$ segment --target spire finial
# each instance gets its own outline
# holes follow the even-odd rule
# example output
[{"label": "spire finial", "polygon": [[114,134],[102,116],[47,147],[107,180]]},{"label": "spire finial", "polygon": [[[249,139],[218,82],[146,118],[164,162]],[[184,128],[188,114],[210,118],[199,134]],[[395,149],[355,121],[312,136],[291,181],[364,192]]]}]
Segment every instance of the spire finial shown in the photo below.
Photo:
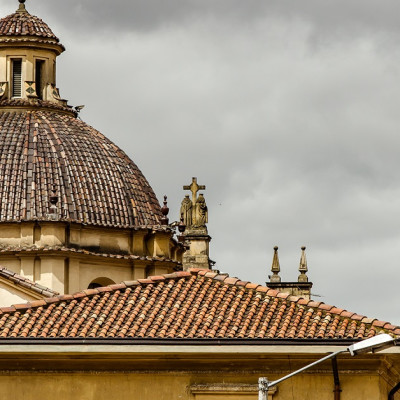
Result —
[{"label": "spire finial", "polygon": [[308,282],[308,278],[306,274],[308,271],[307,261],[305,252],[306,248],[305,246],[302,246],[301,249],[302,250],[301,255],[299,269],[300,274],[298,278],[298,282]]},{"label": "spire finial", "polygon": [[178,237],[178,241],[182,243],[185,243],[185,237],[184,232],[185,234],[186,226],[184,221],[184,217],[183,213],[181,213],[181,217],[180,221],[178,225],[178,230],[180,233],[180,235]]},{"label": "spire finial", "polygon": [[19,7],[17,11],[17,12],[26,13],[27,11],[25,7],[25,4],[24,4],[26,0],[19,0]]},{"label": "spire finial", "polygon": [[183,235],[186,229],[186,226],[184,222],[184,217],[183,213],[181,213],[181,217],[178,227],[179,232]]},{"label": "spire finial", "polygon": [[161,219],[161,224],[164,225],[168,225],[169,221],[168,215],[169,211],[169,209],[167,205],[167,197],[165,194],[164,198],[163,207],[162,206],[161,211],[163,215],[163,216]]},{"label": "spire finial", "polygon": [[275,246],[274,249],[273,261],[272,262],[271,270],[273,274],[273,275],[268,278],[270,278],[270,282],[281,282],[281,278],[279,275],[280,270],[280,266],[278,254],[278,246]]}]

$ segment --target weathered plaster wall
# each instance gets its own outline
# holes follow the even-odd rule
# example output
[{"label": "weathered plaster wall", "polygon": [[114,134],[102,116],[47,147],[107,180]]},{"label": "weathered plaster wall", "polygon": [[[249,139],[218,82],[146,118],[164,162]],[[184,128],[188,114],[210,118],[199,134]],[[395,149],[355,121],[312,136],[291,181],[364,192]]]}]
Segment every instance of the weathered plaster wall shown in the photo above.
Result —
[{"label": "weathered plaster wall", "polygon": [[[0,265],[5,267],[44,286],[61,293],[73,293],[87,288],[93,280],[104,277],[118,283],[125,280],[142,279],[150,275],[157,275],[173,272],[177,262],[152,260],[145,257],[157,257],[182,261],[182,251],[173,240],[171,232],[153,232],[147,229],[142,230],[105,228],[75,224],[70,225],[62,222],[43,222],[37,223],[4,223],[0,224],[0,255]],[[141,257],[132,259],[120,257],[130,255]]]},{"label": "weathered plaster wall", "polygon": [[[166,374],[153,372],[143,373],[51,373],[19,372],[0,376],[0,398],[11,398],[17,400],[57,399],[62,400],[107,400],[111,399],[158,400],[257,400],[257,393],[235,393],[228,389],[225,394],[221,392],[193,393],[190,388],[199,383],[212,385],[216,383],[245,384],[257,384],[257,375],[251,375],[232,377],[222,374],[197,375],[193,372],[192,374]],[[306,374],[281,384],[277,393],[273,396],[273,400],[333,400],[332,383],[331,377],[324,375],[320,376]],[[380,391],[380,378],[376,376],[348,375],[342,376],[342,400],[386,400],[385,394]]]},{"label": "weathered plaster wall", "polygon": [[19,304],[34,300],[37,299],[36,298],[21,290],[21,288],[15,287],[9,285],[4,283],[0,279],[0,307],[6,307],[12,304]]}]

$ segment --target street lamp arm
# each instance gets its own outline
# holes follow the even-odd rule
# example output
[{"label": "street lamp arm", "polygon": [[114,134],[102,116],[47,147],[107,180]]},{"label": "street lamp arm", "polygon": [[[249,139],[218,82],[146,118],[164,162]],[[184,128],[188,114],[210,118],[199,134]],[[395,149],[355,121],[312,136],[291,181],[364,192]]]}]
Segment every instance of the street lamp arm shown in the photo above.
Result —
[{"label": "street lamp arm", "polygon": [[345,349],[336,351],[312,363],[293,372],[277,380],[270,382],[267,383],[268,388],[270,388],[294,376],[304,371],[329,359],[333,358],[342,353],[343,353],[347,352],[347,348]]},{"label": "street lamp arm", "polygon": [[378,335],[355,343],[348,348],[331,353],[321,359],[314,362],[275,381],[269,382],[266,377],[259,378],[259,400],[267,400],[268,396],[268,389],[306,370],[327,360],[335,357],[339,354],[349,351],[352,356],[368,352],[374,352],[382,350],[395,344],[395,340],[390,334],[380,334]]}]

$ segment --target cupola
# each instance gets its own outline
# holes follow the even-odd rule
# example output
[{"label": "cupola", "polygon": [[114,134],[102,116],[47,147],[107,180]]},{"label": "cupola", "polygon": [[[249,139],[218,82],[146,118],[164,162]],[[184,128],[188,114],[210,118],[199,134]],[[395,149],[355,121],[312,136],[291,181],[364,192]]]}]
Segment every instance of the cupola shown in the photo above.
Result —
[{"label": "cupola", "polygon": [[65,49],[48,25],[39,18],[29,13],[25,7],[25,0],[19,0],[19,7],[16,12],[0,20],[0,100],[28,99],[36,99],[58,103],[66,106],[66,101],[61,99],[56,84],[56,57],[62,53]]}]

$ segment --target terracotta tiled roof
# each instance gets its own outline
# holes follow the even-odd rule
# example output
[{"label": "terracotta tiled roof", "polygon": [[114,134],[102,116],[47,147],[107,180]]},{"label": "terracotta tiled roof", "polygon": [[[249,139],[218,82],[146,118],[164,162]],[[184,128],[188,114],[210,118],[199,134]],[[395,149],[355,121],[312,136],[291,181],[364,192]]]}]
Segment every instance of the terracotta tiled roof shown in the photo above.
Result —
[{"label": "terracotta tiled roof", "polygon": [[51,189],[55,186],[58,198],[56,220],[69,221],[105,226],[126,227],[159,225],[161,216],[160,206],[151,187],[139,169],[124,152],[99,132],[68,113],[36,109],[14,112],[2,111],[0,105],[0,199],[0,221],[47,220],[55,218],[51,215],[49,217]]},{"label": "terracotta tiled roof", "polygon": [[37,17],[26,12],[16,12],[1,19],[0,20],[0,36],[36,36],[49,39],[53,39],[58,42],[59,40],[54,34],[47,24],[41,19]]},{"label": "terracotta tiled roof", "polygon": [[30,280],[15,273],[15,272],[11,271],[4,267],[0,267],[0,277],[6,279],[14,284],[31,290],[40,294],[45,297],[53,297],[59,295],[59,293]]},{"label": "terracotta tiled roof", "polygon": [[72,295],[65,295],[0,309],[0,338],[22,337],[33,338],[37,337],[118,338],[188,338],[297,339],[322,339],[334,341],[341,338],[354,339],[368,338],[384,331],[400,336],[400,328],[381,321],[375,320],[321,303],[290,296],[265,287],[203,270],[193,270],[189,272],[180,272],[88,290]]}]

